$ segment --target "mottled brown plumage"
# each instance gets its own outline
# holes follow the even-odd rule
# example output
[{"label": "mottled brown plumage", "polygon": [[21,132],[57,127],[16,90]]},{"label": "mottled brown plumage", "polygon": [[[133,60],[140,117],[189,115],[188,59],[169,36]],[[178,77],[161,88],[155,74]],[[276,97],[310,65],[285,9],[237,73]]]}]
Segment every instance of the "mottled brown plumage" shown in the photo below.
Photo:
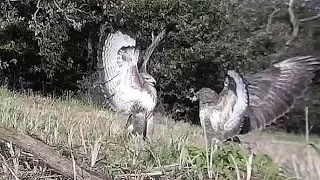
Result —
[{"label": "mottled brown plumage", "polygon": [[[203,125],[206,125],[207,133],[209,140],[215,139],[221,141],[231,138],[239,134],[244,134],[264,128],[282,116],[290,110],[298,99],[302,98],[309,85],[311,84],[316,71],[320,69],[320,61],[319,57],[309,56],[297,56],[272,65],[271,67],[258,73],[242,77],[237,73],[233,71],[228,71],[229,77],[226,78],[224,89],[219,94],[208,88],[203,88],[196,93],[196,95],[200,102],[200,119]],[[229,81],[235,82],[230,83]]]},{"label": "mottled brown plumage", "polygon": [[[228,71],[228,76],[225,80],[225,85],[222,91],[218,94],[209,88],[203,88],[196,92],[196,96],[199,101],[199,108],[200,121],[203,128],[204,128],[206,137],[209,142],[216,140],[221,141],[232,137],[240,132],[243,123],[243,119],[242,114],[245,110],[248,105],[248,92],[242,78],[241,78],[239,74],[234,71]],[[237,85],[233,89],[234,84]]]}]

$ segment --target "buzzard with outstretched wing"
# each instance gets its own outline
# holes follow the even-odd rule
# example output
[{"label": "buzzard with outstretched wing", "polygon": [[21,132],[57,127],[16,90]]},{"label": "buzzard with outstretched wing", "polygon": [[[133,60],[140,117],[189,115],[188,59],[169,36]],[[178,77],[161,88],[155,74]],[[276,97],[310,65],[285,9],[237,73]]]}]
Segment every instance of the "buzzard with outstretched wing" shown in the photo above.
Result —
[{"label": "buzzard with outstretched wing", "polygon": [[133,133],[143,134],[143,137],[148,137],[149,139],[153,132],[153,111],[157,102],[157,92],[154,86],[155,86],[156,80],[147,71],[147,64],[151,55],[162,39],[164,39],[168,33],[169,28],[164,29],[153,41],[146,51],[146,52],[142,59],[143,61],[139,70],[138,66],[139,52],[136,47],[136,40],[126,34],[124,34],[120,31],[108,34],[108,36],[104,36],[104,28],[101,28],[98,51],[98,72],[100,80],[100,88],[111,108],[116,111],[129,116],[128,120],[132,121],[127,129]]},{"label": "buzzard with outstretched wing", "polygon": [[247,133],[264,128],[288,112],[293,107],[297,100],[303,97],[306,90],[311,83],[316,71],[320,69],[320,58],[313,56],[296,56],[272,65],[272,67],[258,73],[242,77],[236,71],[228,71],[228,76],[225,81],[224,89],[218,94],[209,88],[202,88],[197,92],[194,100],[199,99],[201,124],[205,129],[208,140],[215,140],[222,141],[237,135]]}]

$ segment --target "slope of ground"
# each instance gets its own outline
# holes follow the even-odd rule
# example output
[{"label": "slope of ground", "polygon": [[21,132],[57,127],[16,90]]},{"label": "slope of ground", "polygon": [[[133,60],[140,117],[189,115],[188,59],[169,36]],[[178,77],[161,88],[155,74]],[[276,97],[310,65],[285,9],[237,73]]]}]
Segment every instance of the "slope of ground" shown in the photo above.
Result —
[{"label": "slope of ground", "polygon": [[[32,136],[55,148],[57,152],[65,157],[73,160],[85,168],[99,173],[111,179],[142,179],[142,177],[152,177],[158,179],[206,179],[210,177],[218,179],[286,179],[286,176],[302,176],[308,174],[316,175],[319,170],[317,166],[307,172],[301,171],[302,165],[295,167],[297,163],[276,159],[285,156],[280,152],[296,154],[300,161],[302,156],[298,154],[303,144],[291,146],[290,151],[286,150],[288,146],[284,144],[276,145],[267,138],[260,138],[247,136],[243,137],[244,141],[249,141],[255,153],[254,157],[244,146],[234,145],[223,146],[216,151],[206,147],[200,127],[181,122],[174,122],[164,117],[157,120],[162,123],[156,125],[154,137],[150,144],[143,141],[138,137],[132,137],[124,132],[126,117],[118,114],[70,99],[66,100],[45,98],[39,96],[15,94],[4,89],[0,89],[0,123],[5,126],[12,127],[22,132]],[[39,159],[34,158],[32,154],[16,147],[9,142],[2,142],[0,144],[1,163],[0,172],[1,179],[67,179],[56,173],[53,167],[46,165]],[[280,164],[288,173],[284,175],[278,165],[260,153],[266,154]],[[315,153],[309,156],[316,157]],[[209,161],[210,157],[214,161]]]}]

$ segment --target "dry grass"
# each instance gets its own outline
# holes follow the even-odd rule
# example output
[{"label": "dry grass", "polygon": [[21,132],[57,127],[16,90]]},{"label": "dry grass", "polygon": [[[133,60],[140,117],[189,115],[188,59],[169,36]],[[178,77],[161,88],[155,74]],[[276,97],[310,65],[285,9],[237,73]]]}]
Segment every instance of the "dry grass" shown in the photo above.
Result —
[{"label": "dry grass", "polygon": [[[273,159],[277,163],[283,167],[286,172],[288,177],[292,177],[294,179],[306,179],[313,180],[320,179],[319,173],[320,164],[318,163],[320,160],[320,156],[319,152],[316,152],[314,148],[308,146],[304,143],[299,142],[287,141],[274,139],[269,135],[260,135],[255,134],[244,138],[246,141],[251,142],[250,145],[252,149],[253,149],[255,153],[263,153],[267,155]],[[259,137],[259,139],[256,138]]]},{"label": "dry grass", "polygon": [[292,179],[302,179],[313,180],[320,179],[320,151],[319,147],[320,143],[320,138],[317,136],[309,136],[309,111],[307,106],[305,112],[306,131],[305,135],[295,135],[281,132],[265,133],[255,133],[245,136],[245,141],[251,142],[250,145],[256,153],[263,153],[267,155],[273,159],[277,163],[281,165],[287,171],[287,175],[292,177]]},{"label": "dry grass", "polygon": [[[33,136],[54,147],[62,155],[87,168],[95,171],[114,179],[140,179],[144,177],[151,177],[161,179],[195,179],[208,178],[208,173],[215,179],[285,179],[278,166],[259,154],[255,155],[251,154],[238,145],[224,146],[215,152],[208,150],[210,157],[206,156],[207,152],[201,128],[187,123],[171,121],[167,116],[157,120],[162,124],[156,124],[155,133],[150,145],[138,137],[132,137],[124,131],[125,122],[127,117],[70,99],[69,100],[45,98],[39,96],[14,94],[4,89],[0,89],[0,111],[1,123]],[[1,147],[0,168],[0,176],[4,179],[65,179],[26,152],[17,148],[13,145],[3,142]],[[270,145],[265,144],[259,147],[264,150]],[[302,169],[304,165],[300,163],[298,169]],[[311,170],[316,173],[319,166]],[[208,158],[214,161],[207,162]],[[302,172],[296,175],[301,176]]]}]

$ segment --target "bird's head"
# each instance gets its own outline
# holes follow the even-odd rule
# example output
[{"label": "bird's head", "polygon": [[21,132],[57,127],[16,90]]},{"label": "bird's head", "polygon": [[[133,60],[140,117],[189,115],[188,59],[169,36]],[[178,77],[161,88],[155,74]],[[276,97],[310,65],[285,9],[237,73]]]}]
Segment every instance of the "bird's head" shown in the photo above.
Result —
[{"label": "bird's head", "polygon": [[149,74],[145,73],[141,73],[142,78],[150,85],[154,87],[156,83],[156,81],[154,77]]},{"label": "bird's head", "polygon": [[202,88],[193,94],[195,95],[189,99],[191,99],[191,101],[199,101],[204,103],[209,102],[213,102],[216,98],[217,100],[218,95],[215,91],[209,88],[208,88],[204,87],[206,88]]}]

